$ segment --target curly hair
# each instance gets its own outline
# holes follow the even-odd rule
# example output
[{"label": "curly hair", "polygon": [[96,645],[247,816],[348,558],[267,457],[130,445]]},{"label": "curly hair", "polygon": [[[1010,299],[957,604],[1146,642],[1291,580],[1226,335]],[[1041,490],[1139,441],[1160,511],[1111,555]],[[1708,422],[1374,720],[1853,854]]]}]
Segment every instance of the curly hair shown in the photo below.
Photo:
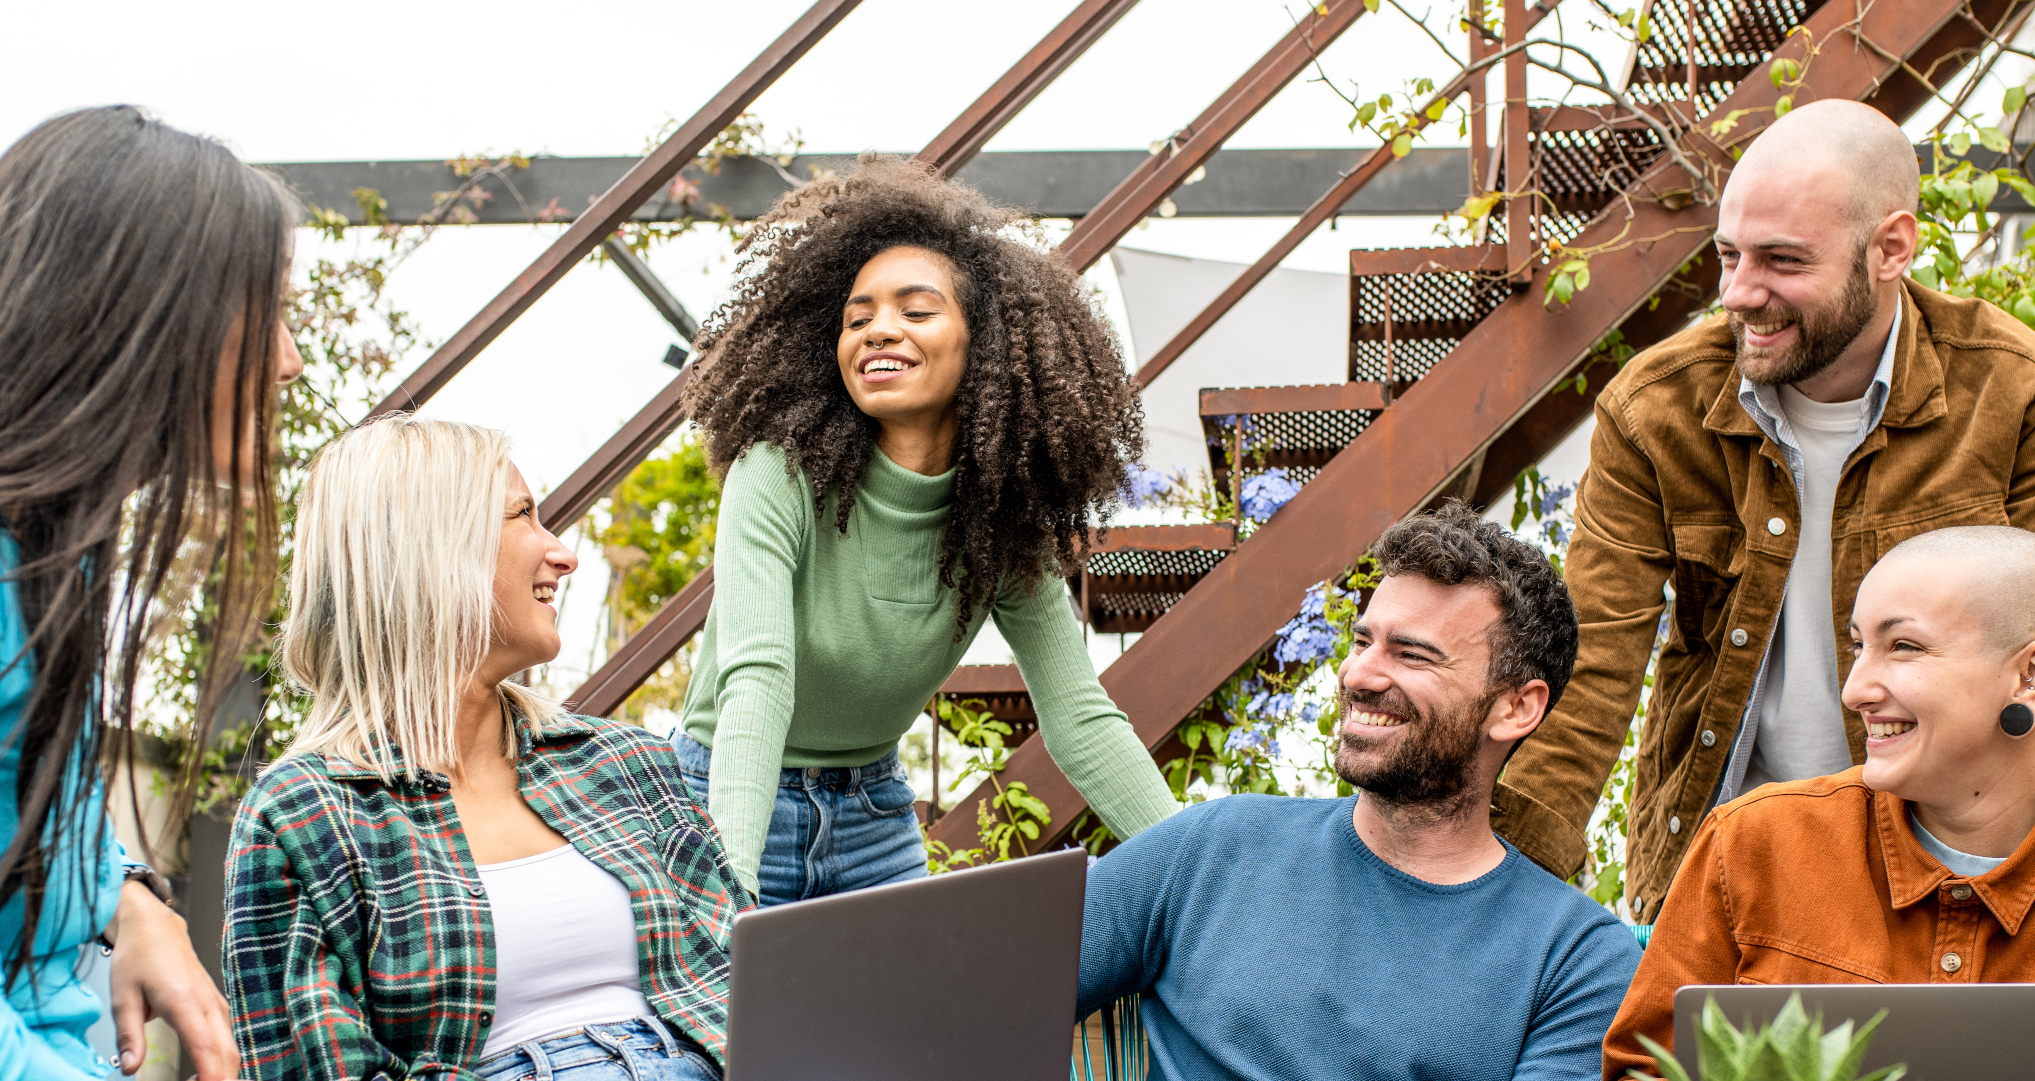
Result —
[{"label": "curly hair", "polygon": [[783,196],[742,242],[735,295],[709,318],[700,336],[701,370],[686,392],[686,411],[707,437],[708,460],[718,474],[756,443],[771,443],[785,450],[788,469],[803,470],[819,513],[836,497],[835,525],[845,534],[880,426],[854,403],[838,371],[837,350],[842,312],[858,272],[874,256],[899,246],[927,249],[949,260],[970,342],[957,398],[958,432],[953,451],[954,499],[938,557],[939,582],[956,591],[958,639],[1002,584],[1034,588],[1044,576],[1077,568],[1095,531],[1121,503],[1128,467],[1143,451],[1143,414],[1115,337],[1075,270],[1046,250],[1041,231],[1025,213],[993,204],[973,188],[940,178],[925,164],[865,153],[848,175],[818,178]]},{"label": "curly hair", "polygon": [[1547,682],[1549,694],[1544,713],[1551,713],[1570,679],[1578,651],[1579,630],[1572,599],[1563,580],[1542,551],[1487,520],[1459,501],[1451,500],[1435,510],[1403,520],[1386,531],[1372,548],[1382,576],[1413,575],[1443,585],[1476,584],[1489,590],[1502,611],[1497,633],[1493,636],[1488,686],[1514,690],[1536,678]]}]

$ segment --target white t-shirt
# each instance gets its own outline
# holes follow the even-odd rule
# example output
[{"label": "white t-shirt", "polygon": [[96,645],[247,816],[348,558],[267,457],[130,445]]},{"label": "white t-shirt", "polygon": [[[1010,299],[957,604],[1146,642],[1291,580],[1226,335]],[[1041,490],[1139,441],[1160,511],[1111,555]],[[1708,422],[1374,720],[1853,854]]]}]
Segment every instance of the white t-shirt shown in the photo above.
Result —
[{"label": "white t-shirt", "polygon": [[1840,772],[1853,765],[1843,721],[1832,607],[1832,528],[1835,492],[1846,458],[1858,442],[1866,399],[1821,404],[1786,385],[1779,388],[1779,397],[1802,458],[1801,525],[1795,553],[1787,579],[1779,629],[1766,662],[1767,674],[1759,724],[1741,793],[1767,782],[1798,780]]},{"label": "white t-shirt", "polygon": [[495,1019],[481,1055],[485,1058],[538,1038],[587,1025],[655,1014],[641,990],[636,925],[626,885],[568,845],[518,860],[477,866],[492,912],[496,951]]}]

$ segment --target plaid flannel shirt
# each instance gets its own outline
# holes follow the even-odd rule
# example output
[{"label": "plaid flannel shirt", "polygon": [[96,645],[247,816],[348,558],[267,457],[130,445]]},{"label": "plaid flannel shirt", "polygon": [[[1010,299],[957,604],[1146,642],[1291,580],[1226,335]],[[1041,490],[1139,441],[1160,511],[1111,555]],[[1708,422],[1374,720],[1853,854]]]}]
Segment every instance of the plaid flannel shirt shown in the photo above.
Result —
[{"label": "plaid flannel shirt", "polygon": [[[223,963],[245,1077],[252,1079],[470,1079],[494,1017],[496,957],[490,909],[443,774],[428,772],[387,786],[373,771],[334,756],[291,755],[267,770],[241,804],[231,835]],[[725,1054],[730,924],[750,900],[725,859],[717,833],[689,792],[671,746],[636,727],[604,719],[565,717],[535,735],[519,724],[519,778],[523,797],[545,822],[628,887],[634,912],[643,992],[656,1013],[719,1058]]]}]

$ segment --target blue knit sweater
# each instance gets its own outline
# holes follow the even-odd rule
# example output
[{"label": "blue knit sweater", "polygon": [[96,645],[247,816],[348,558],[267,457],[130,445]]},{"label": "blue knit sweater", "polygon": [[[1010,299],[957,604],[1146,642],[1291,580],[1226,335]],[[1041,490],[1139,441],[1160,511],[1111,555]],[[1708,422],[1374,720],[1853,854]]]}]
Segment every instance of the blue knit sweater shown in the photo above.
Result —
[{"label": "blue knit sweater", "polygon": [[1505,860],[1486,876],[1458,885],[1431,885],[1391,867],[1363,845],[1352,824],[1354,801],[1238,795],[1199,804],[1137,835],[1096,864],[1089,874],[1081,950],[1079,1008],[1083,1016],[1114,998],[1141,990],[1155,1079],[1360,1079],[1481,1081],[1597,1078],[1601,1071],[1601,1044],[1641,956],[1631,932],[1589,898],[1529,862],[1508,845]]}]

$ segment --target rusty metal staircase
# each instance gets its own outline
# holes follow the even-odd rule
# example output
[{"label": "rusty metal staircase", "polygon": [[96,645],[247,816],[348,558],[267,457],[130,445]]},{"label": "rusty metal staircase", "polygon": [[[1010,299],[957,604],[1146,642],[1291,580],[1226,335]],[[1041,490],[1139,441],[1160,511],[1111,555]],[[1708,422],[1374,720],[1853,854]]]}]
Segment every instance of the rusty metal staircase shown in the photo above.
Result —
[{"label": "rusty metal staircase", "polygon": [[[1165,757],[1173,731],[1225,680],[1264,648],[1310,586],[1351,566],[1387,525],[1447,493],[1485,503],[1575,427],[1615,365],[1595,348],[1614,329],[1640,347],[1676,330],[1714,292],[1714,273],[1685,268],[1707,246],[1715,209],[1687,195],[1694,182],[1661,153],[1661,130],[1641,119],[1528,108],[1524,64],[1515,52],[1498,61],[1506,75],[1498,144],[1486,149],[1481,121],[1472,149],[1487,190],[1532,186],[1548,199],[1512,199],[1472,247],[1353,253],[1350,381],[1335,386],[1213,389],[1202,396],[1204,419],[1250,417],[1272,463],[1305,482],[1297,497],[1243,540],[1193,536],[1169,526],[1144,535],[1127,528],[1072,583],[1091,627],[1144,633],[1100,678],[1148,748]],[[1626,64],[1626,92],[1702,169],[1723,175],[1733,156],[1695,120],[1746,109],[1726,143],[1751,138],[1781,93],[1761,73],[1775,53],[1801,62],[1807,42],[1785,36],[1799,22],[1823,48],[1809,73],[1808,97],[1854,97],[1904,119],[1934,91],[1917,74],[1960,65],[1983,36],[1973,23],[1999,26],[2028,0],[1911,0],[1863,5],[1785,0],[1649,0],[1646,10],[1656,31]],[[581,215],[553,246],[405,381],[375,412],[419,406],[648,199],[859,1],[820,0],[713,100]],[[1231,87],[1079,221],[1058,252],[1075,268],[1088,268],[1206,161],[1262,106],[1366,12],[1364,0],[1317,4]],[[918,156],[950,175],[1131,7],[1137,0],[1085,0]],[[710,567],[622,646],[569,700],[585,712],[608,713],[699,629],[713,595]],[[549,521],[574,521],[676,428],[686,369],[544,502]],[[1146,386],[1352,196],[1397,160],[1386,147],[1366,154],[1289,231],[1135,373]],[[1056,844],[1086,808],[1036,739],[1014,750],[1003,783],[1020,780],[1051,809]],[[1564,306],[1546,303],[1545,241],[1594,248],[1594,284]],[[942,692],[980,697],[1017,720],[1031,709],[1013,670],[961,669]],[[1560,0],[1504,0],[1501,34],[1471,36],[1473,66],[1520,42]],[[932,837],[959,849],[974,845],[975,815],[951,815],[932,826]],[[1444,101],[1467,96],[1481,119],[1484,79],[1464,75],[1436,91]],[[1551,391],[1581,372],[1589,392]],[[986,785],[960,805],[989,797]]]}]

